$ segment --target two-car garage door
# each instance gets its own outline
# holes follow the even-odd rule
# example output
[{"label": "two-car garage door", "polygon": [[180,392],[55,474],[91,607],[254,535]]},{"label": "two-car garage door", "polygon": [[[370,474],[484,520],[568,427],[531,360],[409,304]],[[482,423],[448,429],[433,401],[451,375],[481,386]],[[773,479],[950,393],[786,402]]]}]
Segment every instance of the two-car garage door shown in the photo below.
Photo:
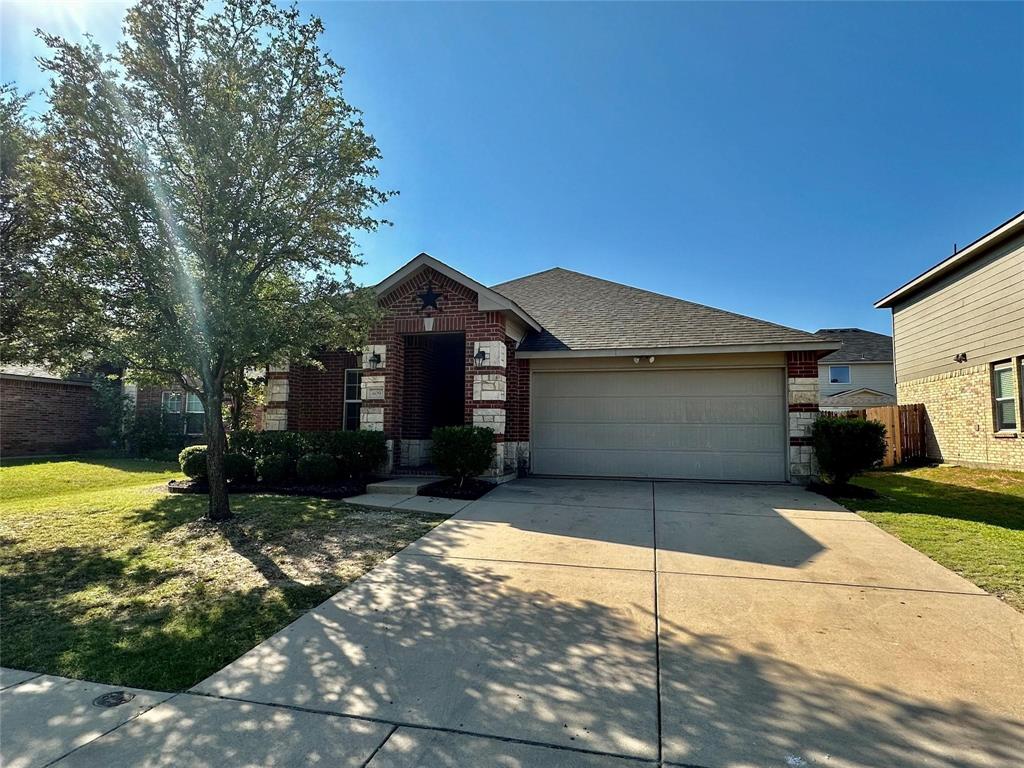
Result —
[{"label": "two-car garage door", "polygon": [[643,477],[718,480],[776,481],[786,480],[785,378],[780,368],[731,369],[535,372],[532,379],[532,417],[531,446],[533,469],[535,474],[619,477]]}]

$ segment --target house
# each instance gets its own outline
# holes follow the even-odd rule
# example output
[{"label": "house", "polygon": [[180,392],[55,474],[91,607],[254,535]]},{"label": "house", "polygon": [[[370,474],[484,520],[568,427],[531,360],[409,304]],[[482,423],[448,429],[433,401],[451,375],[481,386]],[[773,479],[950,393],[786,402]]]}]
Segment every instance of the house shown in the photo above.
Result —
[{"label": "house", "polygon": [[926,448],[929,458],[968,465],[1024,470],[1024,432],[1022,428],[1024,401],[1024,211],[879,300],[874,306],[892,311],[897,400],[901,403],[922,403],[926,412]]},{"label": "house", "polygon": [[839,413],[854,409],[896,404],[896,392],[893,368],[892,337],[856,328],[819,329],[815,335],[839,342],[841,348],[818,360],[820,406],[822,411]]},{"label": "house", "polygon": [[0,454],[4,457],[71,453],[100,447],[101,442],[97,430],[104,422],[92,385],[92,378],[86,375],[63,377],[45,366],[5,365],[0,370]]},{"label": "house", "polygon": [[820,336],[558,268],[489,287],[423,253],[375,286],[384,315],[361,354],[337,350],[322,355],[323,368],[285,366],[268,368],[264,428],[298,430],[361,428],[385,432],[392,471],[416,471],[428,462],[431,430],[435,426],[469,424],[493,428],[499,446],[493,474],[527,471],[540,475],[673,478],[752,481],[805,481],[815,473],[808,429],[818,411],[818,359],[841,346]]}]

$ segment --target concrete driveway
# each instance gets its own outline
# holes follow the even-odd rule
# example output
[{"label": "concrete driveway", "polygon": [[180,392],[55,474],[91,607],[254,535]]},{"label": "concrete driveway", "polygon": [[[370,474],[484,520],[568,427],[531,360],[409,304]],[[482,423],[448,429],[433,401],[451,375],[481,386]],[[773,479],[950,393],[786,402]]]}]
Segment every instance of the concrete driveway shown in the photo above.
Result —
[{"label": "concrete driveway", "polygon": [[251,752],[264,740],[282,750],[280,733],[310,727],[312,744],[331,744],[333,764],[412,768],[416,766],[621,766],[655,764],[726,768],[823,766],[973,768],[1024,765],[1024,616],[829,500],[794,487],[640,482],[529,479],[503,485],[206,681],[77,751],[57,765],[117,765],[143,753],[155,756],[149,764],[204,763],[199,750],[240,731]]}]

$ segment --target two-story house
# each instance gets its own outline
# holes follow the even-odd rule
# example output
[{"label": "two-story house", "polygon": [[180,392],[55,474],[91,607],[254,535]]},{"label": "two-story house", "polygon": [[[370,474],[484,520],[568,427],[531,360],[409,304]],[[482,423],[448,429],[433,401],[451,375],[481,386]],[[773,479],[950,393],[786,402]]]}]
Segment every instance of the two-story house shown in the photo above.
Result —
[{"label": "two-story house", "polygon": [[875,406],[896,404],[896,390],[893,368],[892,337],[858,328],[819,329],[814,335],[833,341],[839,341],[842,347],[818,360],[820,407],[822,411],[835,413]]},{"label": "two-story house", "polygon": [[963,464],[1024,470],[1024,252],[1024,211],[879,300],[874,306],[892,310],[897,398],[900,403],[922,403],[926,410],[926,448],[930,458]]}]

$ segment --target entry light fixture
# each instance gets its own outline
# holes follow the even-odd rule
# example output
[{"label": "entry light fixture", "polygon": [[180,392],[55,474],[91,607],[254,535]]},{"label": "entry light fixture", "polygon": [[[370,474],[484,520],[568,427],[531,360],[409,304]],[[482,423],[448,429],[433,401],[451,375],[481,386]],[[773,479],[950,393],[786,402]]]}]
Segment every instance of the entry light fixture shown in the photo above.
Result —
[{"label": "entry light fixture", "polygon": [[959,352],[954,357],[954,361],[958,363],[963,363],[967,362],[967,352]]},{"label": "entry light fixture", "polygon": [[381,362],[381,357],[379,353],[374,352],[368,359],[369,368],[375,370],[380,366]]},{"label": "entry light fixture", "polygon": [[484,365],[486,361],[488,356],[486,351],[481,348],[476,353],[473,357],[474,364],[476,367],[480,367]]}]

